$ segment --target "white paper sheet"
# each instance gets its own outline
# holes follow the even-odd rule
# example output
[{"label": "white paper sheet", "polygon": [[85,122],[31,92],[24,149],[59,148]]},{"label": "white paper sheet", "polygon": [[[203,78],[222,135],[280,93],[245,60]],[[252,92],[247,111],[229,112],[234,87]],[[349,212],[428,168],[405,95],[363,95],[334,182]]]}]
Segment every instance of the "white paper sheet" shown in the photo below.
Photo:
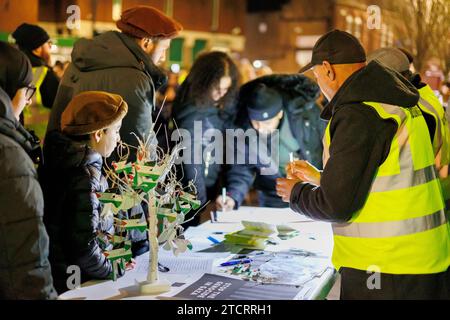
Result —
[{"label": "white paper sheet", "polygon": [[[160,250],[159,255],[159,259],[160,264],[169,268],[171,270],[167,273],[181,273],[186,274],[195,272],[196,273],[202,273],[211,272],[214,261],[214,257],[211,257],[203,255],[202,256],[190,254],[181,254],[177,257],[173,256],[172,252],[165,252],[164,250]],[[136,271],[138,273],[147,273],[149,266],[149,259],[139,261],[141,262],[137,264]]]},{"label": "white paper sheet", "polygon": [[297,222],[313,221],[312,220],[302,215],[295,212],[288,208],[270,208],[248,207],[244,206],[235,211],[221,212],[217,212],[217,217],[218,223],[232,223],[239,222],[243,220],[265,222],[265,223],[274,224]]}]

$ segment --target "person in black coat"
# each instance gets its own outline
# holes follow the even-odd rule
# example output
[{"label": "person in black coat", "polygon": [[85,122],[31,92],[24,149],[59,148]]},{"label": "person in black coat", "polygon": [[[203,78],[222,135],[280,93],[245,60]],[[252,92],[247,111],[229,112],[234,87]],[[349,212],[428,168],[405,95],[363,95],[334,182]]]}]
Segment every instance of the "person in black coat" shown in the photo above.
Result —
[{"label": "person in black coat", "polygon": [[22,23],[12,34],[12,35],[21,51],[25,53],[30,61],[33,68],[33,84],[37,89],[36,93],[30,106],[26,108],[21,116],[21,121],[28,130],[32,130],[41,140],[44,138],[50,112],[56,96],[59,84],[59,79],[53,71],[51,64],[51,49],[52,43],[48,34],[44,29],[39,26],[26,23]]},{"label": "person in black coat", "polygon": [[[203,205],[209,200],[214,200],[217,194],[217,187],[222,166],[223,154],[216,154],[208,148],[213,140],[208,134],[214,129],[216,133],[223,134],[227,128],[232,128],[236,110],[235,106],[236,96],[239,80],[239,73],[234,63],[228,55],[222,52],[209,52],[198,57],[189,74],[178,90],[173,107],[173,115],[176,127],[180,129],[180,133],[183,137],[183,146],[187,148],[183,152],[183,163],[181,172],[183,184],[187,185],[189,181],[193,180],[198,193],[198,198]],[[189,133],[184,137],[183,132]]]},{"label": "person in black coat", "polygon": [[[276,194],[276,179],[285,175],[285,165],[289,162],[291,153],[296,158],[303,159],[320,168],[322,164],[322,138],[326,123],[320,120],[321,109],[316,102],[320,94],[319,86],[303,75],[274,74],[261,77],[251,81],[242,86],[239,95],[239,113],[236,119],[236,128],[252,133],[259,144],[259,148],[247,138],[243,149],[238,143],[227,144],[231,148],[226,152],[232,152],[237,163],[239,155],[244,155],[245,163],[229,164],[226,176],[226,186],[227,194],[224,200],[221,194],[216,200],[216,208],[228,210],[236,209],[240,206],[252,185],[258,192],[259,205],[265,207],[288,207]],[[261,147],[263,135],[267,137],[267,149]],[[268,150],[273,150],[273,154]]]},{"label": "person in black coat", "polygon": [[54,288],[49,260],[49,239],[43,222],[44,208],[43,194],[37,178],[37,173],[34,165],[42,161],[42,153],[37,139],[28,133],[19,122],[19,116],[25,106],[29,104],[36,89],[31,86],[32,78],[31,66],[26,56],[16,49],[4,42],[0,42],[0,189],[0,299],[55,299],[57,295]]},{"label": "person in black coat", "polygon": [[[50,142],[44,150],[46,162],[42,169],[41,178],[46,206],[45,211],[45,223],[49,231],[50,241],[50,258],[56,288],[60,294],[68,289],[66,282],[69,276],[66,269],[72,265],[79,266],[81,273],[81,282],[93,279],[108,279],[113,271],[112,263],[103,255],[103,248],[97,236],[101,234],[115,235],[112,216],[101,217],[102,206],[96,195],[97,192],[105,192],[109,186],[102,172],[103,157],[108,157],[114,150],[120,139],[119,132],[123,117],[127,114],[128,106],[120,96],[101,92],[91,92],[87,91],[74,97],[62,115],[61,124],[61,132],[55,131],[46,137]],[[119,270],[120,277],[124,270]]]},{"label": "person in black coat", "polygon": [[42,105],[50,110],[53,105],[57,92],[59,84],[59,79],[50,65],[51,63],[51,47],[52,43],[48,34],[44,29],[38,26],[25,23],[23,23],[14,31],[12,35],[20,49],[22,51],[26,54],[30,61],[33,68],[46,68],[47,70],[43,81],[39,87],[39,92],[42,98]]}]

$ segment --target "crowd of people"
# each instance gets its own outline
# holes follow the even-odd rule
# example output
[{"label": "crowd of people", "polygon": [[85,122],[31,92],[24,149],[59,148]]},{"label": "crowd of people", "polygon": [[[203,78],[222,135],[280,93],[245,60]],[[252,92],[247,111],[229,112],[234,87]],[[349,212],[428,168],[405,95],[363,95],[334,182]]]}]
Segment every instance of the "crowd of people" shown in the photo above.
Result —
[{"label": "crowd of people", "polygon": [[[38,26],[22,23],[13,34],[17,46],[0,42],[0,198],[0,299],[53,299],[67,290],[68,266],[80,266],[82,282],[92,279],[110,279],[112,264],[103,254],[106,249],[98,239],[99,234],[115,235],[113,219],[101,215],[102,205],[95,194],[109,189],[102,167],[118,159],[117,146],[120,141],[137,148],[139,139],[148,138],[156,127],[165,126],[154,135],[164,149],[171,150],[176,142],[169,141],[172,133],[183,130],[189,133],[189,139],[179,140],[185,147],[183,161],[177,168],[178,177],[185,187],[192,181],[202,205],[201,212],[189,224],[198,224],[208,210],[234,211],[247,200],[250,190],[254,190],[260,207],[286,207],[314,219],[333,223],[334,237],[333,263],[342,276],[341,299],[450,298],[450,229],[446,207],[450,202],[450,180],[448,176],[450,136],[445,110],[430,88],[411,70],[407,52],[394,48],[382,48],[367,56],[359,41],[348,33],[337,30],[325,34],[315,45],[311,63],[297,73],[258,75],[243,68],[226,53],[215,51],[199,54],[181,85],[174,77],[167,84],[167,75],[161,67],[171,40],[182,30],[181,24],[152,7],[141,6],[125,10],[117,24],[119,31],[109,31],[90,39],[79,39],[74,46],[70,64],[59,63],[54,69],[49,67],[51,42],[47,32]],[[243,138],[244,144],[219,144],[221,161],[210,130],[225,137],[231,129]],[[367,267],[379,265],[384,287],[378,291],[367,288]],[[131,236],[133,257],[149,251],[147,235],[143,233]],[[145,206],[138,205],[122,215],[146,219]],[[255,141],[245,136],[251,130],[266,145],[254,148]],[[136,266],[133,260],[118,272],[120,276]],[[223,161],[241,154],[245,162]],[[315,79],[302,74],[312,68]],[[131,160],[136,158],[136,149],[131,148]]]}]

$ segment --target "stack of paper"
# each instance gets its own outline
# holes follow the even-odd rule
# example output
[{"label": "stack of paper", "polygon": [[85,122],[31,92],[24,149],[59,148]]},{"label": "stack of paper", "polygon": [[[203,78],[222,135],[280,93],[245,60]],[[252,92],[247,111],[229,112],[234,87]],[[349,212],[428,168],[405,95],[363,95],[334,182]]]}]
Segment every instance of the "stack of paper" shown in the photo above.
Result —
[{"label": "stack of paper", "polygon": [[236,232],[230,233],[225,235],[225,242],[228,243],[250,249],[264,249],[267,243],[271,239],[271,235],[277,232],[276,227],[272,225],[266,223],[260,222],[242,221],[244,229]]},{"label": "stack of paper", "polygon": [[277,227],[278,233],[278,237],[283,240],[286,240],[294,237],[298,235],[299,235],[300,232],[297,230],[287,225],[278,225]]}]

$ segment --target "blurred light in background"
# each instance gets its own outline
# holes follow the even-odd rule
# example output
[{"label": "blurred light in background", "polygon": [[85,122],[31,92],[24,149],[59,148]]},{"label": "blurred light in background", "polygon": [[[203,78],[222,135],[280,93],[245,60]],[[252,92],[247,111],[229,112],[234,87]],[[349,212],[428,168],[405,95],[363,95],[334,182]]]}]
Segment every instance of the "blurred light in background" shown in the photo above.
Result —
[{"label": "blurred light in background", "polygon": [[259,32],[262,33],[266,33],[268,29],[268,27],[267,23],[263,22],[261,22],[258,27]]},{"label": "blurred light in background", "polygon": [[263,66],[262,61],[258,60],[254,60],[256,61],[253,61],[253,67],[258,69],[262,67]]},{"label": "blurred light in background", "polygon": [[180,65],[178,64],[172,64],[170,68],[171,70],[171,72],[175,73],[179,73],[181,68],[180,69]]}]

